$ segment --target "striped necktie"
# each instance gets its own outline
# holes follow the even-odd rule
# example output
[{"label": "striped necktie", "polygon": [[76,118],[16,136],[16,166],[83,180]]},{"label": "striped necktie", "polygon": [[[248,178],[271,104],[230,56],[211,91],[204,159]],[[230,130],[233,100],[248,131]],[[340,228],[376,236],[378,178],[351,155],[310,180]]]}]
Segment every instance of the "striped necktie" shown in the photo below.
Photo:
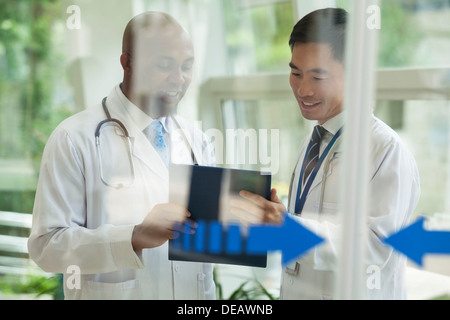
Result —
[{"label": "striped necktie", "polygon": [[327,130],[322,127],[318,125],[314,127],[314,128],[310,142],[308,146],[308,151],[307,149],[308,154],[306,160],[304,164],[303,173],[304,171],[303,177],[303,181],[306,181],[312,171],[315,167],[319,159],[320,146],[320,142]]},{"label": "striped necktie", "polygon": [[167,167],[169,163],[169,154],[165,138],[166,133],[162,124],[160,120],[154,120],[143,132],[151,143],[161,158],[163,162]]}]

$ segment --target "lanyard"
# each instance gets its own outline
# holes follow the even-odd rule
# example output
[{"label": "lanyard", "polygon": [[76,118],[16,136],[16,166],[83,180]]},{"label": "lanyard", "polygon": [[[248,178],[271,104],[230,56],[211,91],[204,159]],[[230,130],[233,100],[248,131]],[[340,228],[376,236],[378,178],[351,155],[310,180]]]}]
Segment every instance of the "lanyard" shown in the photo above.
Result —
[{"label": "lanyard", "polygon": [[[327,156],[332,147],[336,141],[342,133],[342,127],[334,136],[321,156],[318,161],[314,169],[311,173],[304,188],[303,193],[301,190],[304,172],[304,165],[307,158],[309,152],[306,152],[305,157],[303,162],[298,185],[296,200],[295,207],[295,213],[299,215],[302,211],[306,201],[306,197],[317,174],[323,162]],[[299,197],[301,193],[301,198]]]}]

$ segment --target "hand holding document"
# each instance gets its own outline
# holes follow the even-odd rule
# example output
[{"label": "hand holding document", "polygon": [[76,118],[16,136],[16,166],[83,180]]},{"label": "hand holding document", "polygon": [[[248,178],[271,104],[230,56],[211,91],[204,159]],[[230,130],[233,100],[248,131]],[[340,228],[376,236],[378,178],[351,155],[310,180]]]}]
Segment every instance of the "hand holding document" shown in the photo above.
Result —
[{"label": "hand holding document", "polygon": [[242,224],[246,225],[250,224],[273,223],[277,224],[282,222],[282,215],[286,212],[286,208],[278,197],[276,189],[271,189],[270,200],[269,200],[257,194],[244,190],[239,192],[239,198],[236,197],[232,199],[230,205],[231,205],[230,212],[233,216],[238,218]]},{"label": "hand holding document", "polygon": [[[186,165],[170,165],[170,202],[183,206],[190,212],[192,220],[199,222],[201,227],[205,226],[200,232],[196,231],[196,235],[181,234],[183,246],[183,250],[174,247],[174,241],[169,241],[169,259],[174,260],[206,262],[234,264],[265,267],[267,260],[267,254],[257,255],[247,255],[244,250],[239,253],[230,254],[225,247],[229,236],[228,231],[231,229],[238,234],[233,233],[233,237],[238,237],[242,248],[245,248],[247,227],[252,224],[261,224],[268,221],[279,221],[272,209],[280,209],[278,202],[271,210],[271,176],[257,171],[231,169]],[[265,207],[260,204],[267,200],[266,206],[270,209],[266,215],[263,211]],[[192,249],[196,245],[203,250],[186,250],[186,248]]]}]

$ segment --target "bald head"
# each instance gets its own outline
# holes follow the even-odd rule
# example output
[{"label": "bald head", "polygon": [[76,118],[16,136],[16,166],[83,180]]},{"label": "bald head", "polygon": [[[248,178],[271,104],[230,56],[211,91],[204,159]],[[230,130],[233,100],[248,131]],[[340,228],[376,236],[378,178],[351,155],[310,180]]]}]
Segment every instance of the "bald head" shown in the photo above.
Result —
[{"label": "bald head", "polygon": [[121,63],[124,70],[124,79],[122,85],[122,91],[130,100],[145,112],[153,116],[174,112],[179,102],[184,95],[191,82],[194,57],[193,47],[189,34],[176,20],[167,14],[158,12],[146,12],[135,17],[129,22],[124,32],[122,47]]},{"label": "bald head", "polygon": [[122,53],[133,54],[136,44],[136,40],[143,36],[148,39],[153,37],[162,35],[169,36],[184,34],[186,37],[188,35],[185,29],[172,17],[166,13],[149,11],[138,15],[128,22],[123,35],[122,48]]}]

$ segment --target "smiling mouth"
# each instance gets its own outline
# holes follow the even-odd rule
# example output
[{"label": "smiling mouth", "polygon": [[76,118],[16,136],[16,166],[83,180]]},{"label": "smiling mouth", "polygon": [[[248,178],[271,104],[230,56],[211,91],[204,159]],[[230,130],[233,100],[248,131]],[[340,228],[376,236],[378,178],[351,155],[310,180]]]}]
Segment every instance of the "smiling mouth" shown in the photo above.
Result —
[{"label": "smiling mouth", "polygon": [[181,95],[182,94],[178,91],[163,91],[159,93],[160,100],[161,99],[165,104],[169,105],[173,105],[178,103],[180,99]]},{"label": "smiling mouth", "polygon": [[179,96],[179,92],[177,91],[167,91],[165,92],[161,92],[161,95],[164,97],[173,98],[177,98]]},{"label": "smiling mouth", "polygon": [[313,108],[321,104],[321,102],[316,102],[308,103],[310,102],[301,101],[302,107],[306,109],[311,108]]}]

